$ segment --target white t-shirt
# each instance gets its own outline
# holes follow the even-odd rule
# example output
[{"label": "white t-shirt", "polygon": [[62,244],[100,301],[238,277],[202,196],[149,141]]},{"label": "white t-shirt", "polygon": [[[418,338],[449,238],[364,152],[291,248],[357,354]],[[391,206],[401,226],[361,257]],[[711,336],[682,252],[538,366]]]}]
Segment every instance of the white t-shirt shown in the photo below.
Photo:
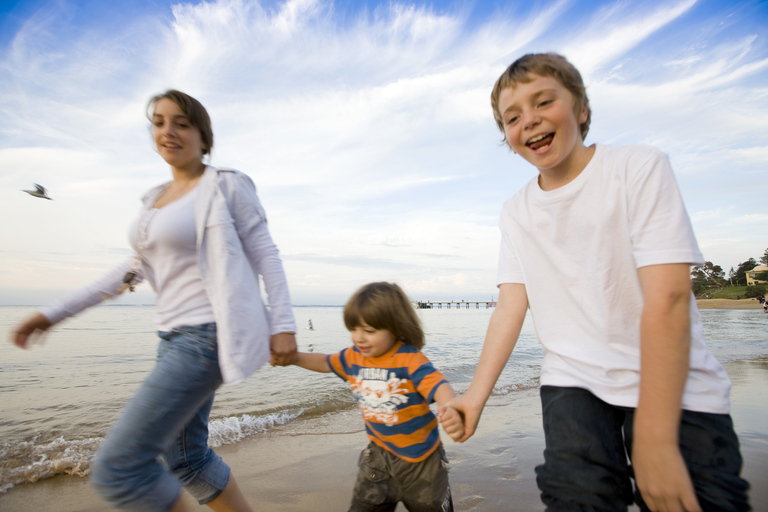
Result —
[{"label": "white t-shirt", "polygon": [[[593,158],[578,177],[564,186],[551,191],[542,191],[535,178],[505,203],[500,218],[502,236],[497,283],[524,283],[537,335],[545,350],[540,383],[544,385],[585,388],[606,402],[619,406],[636,407],[639,393],[640,367],[640,320],[644,301],[636,269],[650,265],[679,263],[704,264],[666,154],[648,146],[611,147],[597,144]],[[730,382],[725,371],[705,345],[698,308],[692,298],[690,311],[691,337],[690,369],[682,402],[683,409],[713,413],[728,413]]]},{"label": "white t-shirt", "polygon": [[182,197],[158,209],[144,206],[129,231],[129,241],[141,259],[146,278],[157,293],[155,321],[159,330],[166,331],[185,325],[198,325],[215,321],[212,307],[204,287],[197,257],[194,207],[198,189],[195,188]]}]

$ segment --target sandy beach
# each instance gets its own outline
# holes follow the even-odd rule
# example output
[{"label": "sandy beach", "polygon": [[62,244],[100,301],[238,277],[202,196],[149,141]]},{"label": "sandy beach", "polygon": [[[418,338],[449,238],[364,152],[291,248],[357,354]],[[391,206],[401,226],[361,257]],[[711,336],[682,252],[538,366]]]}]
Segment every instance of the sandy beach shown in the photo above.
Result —
[{"label": "sandy beach", "polygon": [[[279,436],[261,435],[236,445],[224,446],[217,450],[231,466],[247,497],[256,510],[275,512],[339,512],[347,509],[354,479],[357,456],[366,443],[363,431],[351,434]],[[444,437],[451,462],[451,482],[456,510],[484,512],[512,511],[521,512],[542,510],[535,481],[534,468],[542,459],[543,440],[538,390],[529,390],[505,397],[506,403],[486,407],[477,435],[463,445],[456,444]],[[768,510],[768,488],[764,484],[768,478],[768,364],[768,357],[727,363],[726,368],[733,381],[732,398],[732,413],[745,461],[743,475],[752,484],[751,501],[754,510]],[[106,509],[92,491],[84,478],[61,476],[34,484],[20,485],[0,496],[0,510],[19,512],[94,512]],[[208,510],[189,499],[195,510]]]},{"label": "sandy beach", "polygon": [[748,299],[701,299],[695,300],[699,309],[763,309],[763,306],[755,298]]}]

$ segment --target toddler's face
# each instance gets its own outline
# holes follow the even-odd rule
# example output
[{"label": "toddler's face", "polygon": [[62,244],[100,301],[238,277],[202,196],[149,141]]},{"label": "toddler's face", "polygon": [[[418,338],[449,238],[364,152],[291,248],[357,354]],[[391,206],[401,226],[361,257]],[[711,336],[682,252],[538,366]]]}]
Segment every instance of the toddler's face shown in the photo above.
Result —
[{"label": "toddler's face", "polygon": [[395,343],[396,339],[394,335],[389,331],[385,329],[376,329],[367,324],[361,319],[359,324],[355,328],[350,331],[352,342],[364,357],[372,358],[381,356],[390,350]]}]

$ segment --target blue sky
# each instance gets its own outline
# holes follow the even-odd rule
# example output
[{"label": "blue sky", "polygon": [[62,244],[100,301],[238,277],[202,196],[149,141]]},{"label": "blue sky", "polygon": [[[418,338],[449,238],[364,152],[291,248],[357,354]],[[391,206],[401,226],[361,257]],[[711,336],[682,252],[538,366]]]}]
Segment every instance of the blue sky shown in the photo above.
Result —
[{"label": "blue sky", "polygon": [[[727,269],[764,252],[768,238],[768,1],[707,1],[703,0],[484,2],[229,1],[176,3],[161,1],[32,1],[3,3],[0,12],[0,241],[0,304],[42,304],[93,279],[128,255],[127,231],[145,190],[170,178],[168,168],[152,148],[144,108],[150,95],[177,87],[201,100],[211,114],[216,141],[211,164],[245,170],[255,180],[283,259],[295,304],[341,304],[358,286],[373,280],[397,280],[414,299],[479,300],[495,296],[495,272],[499,241],[498,216],[502,202],[536,175],[536,170],[503,147],[490,110],[489,93],[496,78],[516,58],[527,52],[557,51],[573,62],[585,77],[594,117],[587,143],[652,143],[669,154],[704,257]],[[55,201],[43,201],[19,192],[35,183],[46,185]],[[152,302],[146,285],[120,302]]]}]

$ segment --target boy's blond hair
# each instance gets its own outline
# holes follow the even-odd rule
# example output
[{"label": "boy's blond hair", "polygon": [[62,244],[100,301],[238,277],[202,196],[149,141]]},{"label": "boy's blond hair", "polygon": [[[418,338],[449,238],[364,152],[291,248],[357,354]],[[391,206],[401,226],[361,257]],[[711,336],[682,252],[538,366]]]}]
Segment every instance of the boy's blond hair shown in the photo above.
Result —
[{"label": "boy's blond hair", "polygon": [[385,282],[374,282],[361,287],[349,300],[345,307],[343,313],[345,325],[349,331],[364,323],[376,329],[385,329],[395,336],[399,340],[418,349],[422,349],[425,343],[423,330],[418,317],[413,306],[404,292],[397,284]]},{"label": "boy's blond hair", "polygon": [[538,54],[527,54],[519,58],[509,66],[496,82],[491,94],[491,103],[494,117],[500,130],[504,133],[504,122],[498,105],[501,92],[508,88],[513,88],[519,83],[529,83],[532,79],[531,74],[551,77],[557,80],[572,94],[574,101],[573,107],[577,120],[585,104],[587,108],[587,120],[580,125],[582,140],[586,138],[591,120],[591,112],[585,86],[578,70],[561,55],[553,53],[540,53]]}]

